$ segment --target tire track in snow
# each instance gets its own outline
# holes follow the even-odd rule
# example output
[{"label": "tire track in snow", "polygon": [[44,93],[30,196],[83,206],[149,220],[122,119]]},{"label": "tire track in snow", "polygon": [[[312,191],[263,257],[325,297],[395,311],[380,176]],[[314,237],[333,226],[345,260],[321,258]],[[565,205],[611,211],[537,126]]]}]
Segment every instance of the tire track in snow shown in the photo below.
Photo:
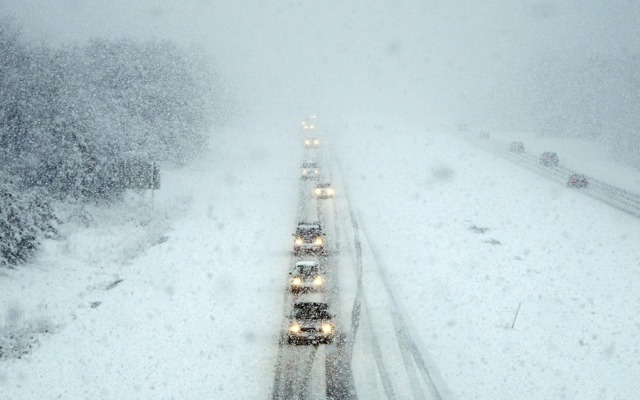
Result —
[{"label": "tire track in snow", "polygon": [[[411,362],[413,360],[433,399],[443,399],[443,393],[449,393],[442,380],[436,372],[433,362],[426,363],[422,348],[411,335],[410,330],[405,320],[405,313],[396,298],[390,285],[382,259],[361,222],[359,224],[343,177],[343,188],[348,205],[350,217],[357,243],[356,247],[360,260],[360,268],[362,268],[362,244],[357,231],[362,230],[365,241],[374,259],[374,263],[393,307],[391,318],[394,326],[394,330],[401,352],[408,378],[411,383],[411,389],[415,398],[425,398],[417,379],[417,375]],[[335,162],[344,178],[343,166],[337,158]],[[366,299],[363,294],[362,298],[365,309],[367,308]],[[386,393],[389,398],[392,390]],[[362,270],[358,276],[361,280]],[[383,381],[386,392],[387,388]]]}]

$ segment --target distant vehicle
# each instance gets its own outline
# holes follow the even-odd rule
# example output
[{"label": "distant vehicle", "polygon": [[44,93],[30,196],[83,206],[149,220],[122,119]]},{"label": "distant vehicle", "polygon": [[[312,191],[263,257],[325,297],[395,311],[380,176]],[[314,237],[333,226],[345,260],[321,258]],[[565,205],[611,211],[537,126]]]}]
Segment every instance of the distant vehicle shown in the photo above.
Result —
[{"label": "distant vehicle", "polygon": [[478,135],[479,138],[484,139],[489,139],[490,137],[490,133],[487,131],[480,131]]},{"label": "distant vehicle", "polygon": [[294,237],[294,254],[298,255],[305,253],[323,253],[325,249],[325,235],[322,230],[320,222],[303,222],[298,223]]},{"label": "distant vehicle", "polygon": [[587,178],[585,175],[581,174],[573,174],[568,178],[567,185],[568,187],[582,188],[587,187],[589,183]]},{"label": "distant vehicle", "polygon": [[305,148],[318,148],[320,145],[320,139],[316,137],[308,137],[310,138],[306,138],[304,141]]},{"label": "distant vehicle", "polygon": [[325,284],[325,275],[316,261],[297,261],[293,270],[289,273],[290,277],[290,288],[293,293],[297,293],[309,291],[320,291],[324,290]]},{"label": "distant vehicle", "polygon": [[302,125],[302,129],[305,131],[312,130],[316,129],[317,125],[317,116],[313,114],[312,114],[303,120]]},{"label": "distant vehicle", "polygon": [[524,151],[525,151],[523,142],[519,141],[511,143],[510,148],[511,152],[524,153]]},{"label": "distant vehicle", "polygon": [[545,166],[557,166],[559,162],[559,158],[555,152],[545,152],[541,155],[540,159],[540,163],[544,165]]},{"label": "distant vehicle", "polygon": [[324,199],[333,198],[335,193],[335,191],[333,187],[332,187],[330,183],[320,183],[322,184],[318,184],[314,190],[314,196],[319,199]]},{"label": "distant vehicle", "polygon": [[302,170],[301,179],[306,180],[320,180],[320,171],[317,162],[304,162],[301,166]]},{"label": "distant vehicle", "polygon": [[302,344],[306,345],[311,344],[315,345],[332,343],[335,333],[335,326],[333,320],[333,315],[329,313],[328,304],[319,302],[301,302],[294,304],[292,312],[289,316],[288,337],[288,344]]}]

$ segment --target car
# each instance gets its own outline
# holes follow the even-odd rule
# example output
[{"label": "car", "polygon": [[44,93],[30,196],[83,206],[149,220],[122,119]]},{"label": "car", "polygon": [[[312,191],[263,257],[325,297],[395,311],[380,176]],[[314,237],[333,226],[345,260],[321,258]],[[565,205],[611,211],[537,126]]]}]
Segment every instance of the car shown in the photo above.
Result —
[{"label": "car", "polygon": [[559,158],[555,152],[552,152],[548,151],[550,152],[545,152],[541,155],[540,159],[540,163],[545,166],[557,166],[559,162]]},{"label": "car", "polygon": [[317,162],[303,162],[301,166],[302,171],[301,175],[301,179],[306,180],[320,180],[320,171]]},{"label": "car", "polygon": [[490,137],[490,133],[487,131],[480,131],[478,135],[479,138],[484,139],[489,139]]},{"label": "car", "polygon": [[579,188],[583,188],[589,186],[589,182],[586,176],[582,174],[572,174],[572,175],[568,177],[567,186],[572,187]]},{"label": "car", "polygon": [[511,143],[510,148],[511,152],[522,153],[525,151],[523,142],[519,141],[517,141]]},{"label": "car", "polygon": [[335,191],[333,187],[332,187],[330,183],[319,183],[314,190],[314,196],[319,199],[324,199],[333,198],[335,193]]},{"label": "car", "polygon": [[295,237],[294,242],[294,254],[298,255],[305,253],[323,253],[325,249],[325,235],[322,230],[321,222],[310,222],[302,221],[297,224],[296,232],[292,235]]},{"label": "car", "polygon": [[327,303],[319,302],[301,302],[293,304],[293,309],[289,316],[289,322],[287,332],[287,340],[288,344],[302,345],[314,344],[312,345],[329,344],[332,342],[335,335],[335,325],[333,321],[333,315],[329,313],[329,307]]},{"label": "car", "polygon": [[313,114],[305,118],[302,123],[302,127],[303,131],[307,131],[316,129],[317,125],[317,116]]},{"label": "car", "polygon": [[310,138],[306,138],[304,141],[305,148],[318,148],[320,144],[320,139],[316,137],[308,137]]},{"label": "car", "polygon": [[310,292],[319,292],[324,290],[325,284],[325,275],[316,261],[297,261],[293,269],[289,274],[290,276],[290,289],[293,293]]}]

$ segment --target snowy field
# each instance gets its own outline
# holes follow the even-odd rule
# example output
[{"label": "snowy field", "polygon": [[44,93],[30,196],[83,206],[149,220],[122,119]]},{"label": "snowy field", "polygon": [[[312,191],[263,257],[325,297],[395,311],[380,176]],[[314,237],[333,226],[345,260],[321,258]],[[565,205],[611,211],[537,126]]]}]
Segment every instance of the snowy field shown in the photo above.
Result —
[{"label": "snowy field", "polygon": [[[390,127],[364,132],[346,130],[334,138],[346,168],[355,207],[386,262],[393,285],[408,310],[414,325],[456,399],[637,399],[640,371],[640,307],[640,221],[568,188],[502,160],[453,135],[409,131]],[[587,171],[590,165],[606,169],[598,177],[612,176],[638,189],[638,171],[612,164],[608,154],[592,143],[563,139],[541,139],[504,135],[505,146],[516,140],[524,140],[526,148],[557,151],[562,162],[570,168]]]},{"label": "snowy field", "polygon": [[[332,137],[359,220],[384,260],[392,285],[410,317],[410,323],[455,399],[635,399],[640,388],[640,235],[640,221],[593,199],[500,159],[454,134],[409,130],[390,125],[371,129],[366,126],[333,133]],[[151,211],[151,195],[131,193],[122,208],[96,211],[96,224],[87,227],[78,223],[64,225],[67,241],[49,241],[34,263],[0,273],[0,321],[5,332],[43,325],[49,333],[38,334],[32,352],[19,359],[0,360],[0,399],[99,398],[108,399],[267,398],[273,381],[292,228],[294,224],[301,145],[291,128],[264,125],[258,129],[240,129],[215,137],[211,157],[185,169],[164,172],[162,189],[156,193]],[[521,139],[532,153],[555,149],[564,165],[630,190],[640,187],[638,172],[618,165],[589,142],[504,135],[493,136],[507,143]]]}]

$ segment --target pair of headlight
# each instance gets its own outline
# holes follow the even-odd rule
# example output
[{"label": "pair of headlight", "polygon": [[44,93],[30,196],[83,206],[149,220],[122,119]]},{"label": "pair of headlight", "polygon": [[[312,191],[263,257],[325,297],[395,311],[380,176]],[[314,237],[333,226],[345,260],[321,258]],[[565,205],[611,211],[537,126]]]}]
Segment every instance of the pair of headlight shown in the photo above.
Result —
[{"label": "pair of headlight", "polygon": [[[321,332],[325,335],[329,335],[333,333],[333,325],[327,322],[325,322],[321,324],[321,329],[320,327]],[[295,335],[296,335],[300,334],[301,330],[301,325],[296,322],[290,324],[289,329],[289,333]]]}]

